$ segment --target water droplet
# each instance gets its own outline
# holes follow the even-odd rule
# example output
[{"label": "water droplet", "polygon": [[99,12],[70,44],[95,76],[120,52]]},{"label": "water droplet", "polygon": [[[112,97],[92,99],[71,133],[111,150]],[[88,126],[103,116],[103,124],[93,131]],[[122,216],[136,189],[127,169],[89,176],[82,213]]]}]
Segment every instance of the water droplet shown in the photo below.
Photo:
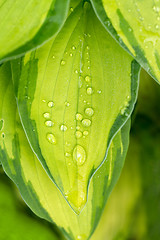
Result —
[{"label": "water droplet", "polygon": [[78,74],[78,70],[75,70],[75,73]]},{"label": "water droplet", "polygon": [[85,110],[85,114],[88,116],[93,116],[94,112],[95,111],[91,108],[86,108]]},{"label": "water droplet", "polygon": [[78,84],[79,88],[81,88],[83,84],[83,77],[81,76],[79,76],[79,80]]},{"label": "water droplet", "polygon": [[88,131],[83,131],[83,135],[86,136],[89,134]]},{"label": "water droplet", "polygon": [[71,52],[70,54],[71,58],[73,55]]},{"label": "water droplet", "polygon": [[77,121],[81,121],[83,118],[83,116],[79,113],[76,114],[76,119]]},{"label": "water droplet", "polygon": [[157,23],[155,26],[156,29],[159,29],[159,25]]},{"label": "water droplet", "polygon": [[54,124],[52,121],[48,120],[46,122],[45,120],[45,125],[48,127],[52,127]]},{"label": "water droplet", "polygon": [[70,143],[66,141],[65,144],[68,148],[71,144]]},{"label": "water droplet", "polygon": [[5,138],[5,134],[3,133],[1,134],[2,138]]},{"label": "water droplet", "polygon": [[78,139],[82,137],[82,132],[78,131],[76,131],[75,135],[77,139]]},{"label": "water droplet", "polygon": [[72,50],[75,50],[77,48],[74,46],[72,46]]},{"label": "water droplet", "polygon": [[65,61],[63,60],[61,60],[61,65],[64,66],[65,65]]},{"label": "water droplet", "polygon": [[85,127],[89,127],[91,124],[91,120],[87,119],[83,119],[82,122],[83,126]]},{"label": "water droplet", "polygon": [[0,130],[2,130],[4,125],[4,120],[2,118],[0,121]]},{"label": "water droplet", "polygon": [[45,103],[46,103],[46,100],[43,99],[42,102]]},{"label": "water droplet", "polygon": [[87,75],[85,78],[85,80],[86,82],[90,82],[91,78]]},{"label": "water droplet", "polygon": [[49,119],[50,117],[50,113],[47,112],[43,114],[43,116],[45,119]]},{"label": "water droplet", "polygon": [[48,107],[51,108],[55,105],[54,104],[53,101],[49,101],[48,103]]},{"label": "water droplet", "polygon": [[65,106],[69,107],[70,105],[70,103],[69,102],[65,102]]},{"label": "water droplet", "polygon": [[52,56],[53,59],[55,59],[55,56]]},{"label": "water droplet", "polygon": [[97,93],[101,94],[103,92],[101,90],[97,90]]},{"label": "water droplet", "polygon": [[93,91],[94,90],[90,87],[87,88],[87,93],[88,95],[92,95]]},{"label": "water droplet", "polygon": [[76,238],[76,240],[85,240],[86,238],[86,236],[84,235],[78,235]]},{"label": "water droplet", "polygon": [[60,130],[63,131],[67,131],[67,126],[63,124],[60,126]]},{"label": "water droplet", "polygon": [[73,7],[70,7],[70,11],[73,12],[74,11]]},{"label": "water droplet", "polygon": [[129,26],[128,31],[131,32],[132,32],[132,30]]},{"label": "water droplet", "polygon": [[73,158],[77,163],[78,166],[80,166],[84,164],[86,160],[86,153],[83,147],[79,145],[78,145],[74,148],[73,153]]},{"label": "water droplet", "polygon": [[80,126],[77,126],[76,129],[79,130],[80,130]]},{"label": "water droplet", "polygon": [[86,50],[89,50],[89,46],[85,47],[88,49]]},{"label": "water droplet", "polygon": [[48,133],[47,135],[47,139],[49,143],[54,144],[56,144],[56,140],[55,136],[51,133]]},{"label": "water droplet", "polygon": [[88,37],[91,37],[91,34],[88,33],[88,35],[87,33]]},{"label": "water droplet", "polygon": [[66,152],[65,155],[66,157],[70,157],[72,155],[70,153]]}]

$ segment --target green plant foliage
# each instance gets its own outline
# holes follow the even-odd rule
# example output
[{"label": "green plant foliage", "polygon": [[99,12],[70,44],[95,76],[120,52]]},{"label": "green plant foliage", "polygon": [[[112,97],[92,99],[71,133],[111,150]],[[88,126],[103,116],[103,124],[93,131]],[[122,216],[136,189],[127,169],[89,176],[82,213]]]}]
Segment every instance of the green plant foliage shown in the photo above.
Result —
[{"label": "green plant foliage", "polygon": [[140,63],[142,67],[154,77],[154,79],[160,82],[160,57],[159,53],[160,43],[159,37],[160,31],[160,1],[158,0],[154,1],[150,0],[140,0],[142,1],[134,0],[136,1],[131,0],[125,1],[127,0],[91,0],[96,11],[99,17],[104,25],[107,29],[118,42],[131,53],[134,58]]},{"label": "green plant foliage", "polygon": [[20,198],[15,190],[15,188],[6,175],[2,172],[1,167],[0,169],[0,214],[0,231],[1,239],[13,240],[17,240],[21,239],[26,240],[33,239],[42,240],[46,240],[46,238],[49,240],[58,240],[63,239],[59,235],[55,233],[53,228],[51,229],[47,223],[47,222],[42,221],[38,221],[39,219],[34,216],[30,214],[29,210],[25,208],[23,203],[21,205]]},{"label": "green plant foliage", "polygon": [[[0,67],[0,93],[1,97],[0,106],[0,118],[4,120],[4,125],[1,131],[0,146],[0,157],[4,169],[7,174],[17,185],[23,198],[30,208],[39,216],[51,222],[54,222],[64,233],[70,240],[88,239],[93,232],[98,222],[108,197],[119,177],[124,161],[128,145],[128,139],[130,124],[128,123],[121,129],[113,139],[109,149],[108,156],[103,164],[94,175],[90,182],[89,189],[88,200],[83,210],[79,215],[75,214],[56,186],[50,179],[29,146],[28,142],[21,125],[16,107],[16,103],[14,99],[14,94],[11,80],[10,65],[7,64]],[[10,107],[12,103],[12,108]]]},{"label": "green plant foliage", "polygon": [[127,120],[133,108],[137,94],[139,65],[117,44],[105,30],[95,15],[89,3],[82,4],[80,3],[72,12],[63,28],[57,36],[42,47],[24,57],[12,64],[14,84],[19,110],[23,125],[32,148],[50,177],[54,181],[76,213],[80,213],[87,201],[87,194],[89,182],[96,170],[105,159],[111,140],[115,134]]},{"label": "green plant foliage", "polygon": [[7,59],[24,53],[38,46],[51,37],[57,32],[64,22],[68,11],[69,0],[40,0],[42,1],[34,0],[15,0],[17,1],[9,0],[0,0],[0,62]]}]

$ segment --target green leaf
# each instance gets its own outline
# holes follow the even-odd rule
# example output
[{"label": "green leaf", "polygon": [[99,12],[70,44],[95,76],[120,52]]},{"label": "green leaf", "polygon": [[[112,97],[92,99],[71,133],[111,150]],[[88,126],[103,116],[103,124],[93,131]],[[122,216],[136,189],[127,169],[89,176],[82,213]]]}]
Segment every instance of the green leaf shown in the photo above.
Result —
[{"label": "green leaf", "polygon": [[0,118],[4,120],[4,126],[0,133],[0,157],[4,169],[7,174],[17,185],[23,198],[30,208],[39,216],[47,220],[55,223],[71,240],[87,240],[93,232],[98,222],[108,197],[119,177],[125,158],[128,146],[130,123],[126,123],[122,129],[117,134],[112,141],[107,157],[104,162],[91,179],[88,192],[88,200],[85,206],[79,215],[75,214],[75,213],[68,204],[62,194],[48,176],[33,152],[32,151],[26,137],[19,119],[11,81],[11,76],[9,64],[5,64],[0,69]]},{"label": "green leaf", "polygon": [[123,0],[91,0],[91,1],[98,16],[103,24],[116,40],[134,57],[149,74],[153,76],[156,81],[160,82],[160,55],[159,51],[160,45],[160,40],[159,36],[160,34],[160,1],[142,0],[141,1],[135,0],[136,1],[130,0],[127,1]]},{"label": "green leaf", "polygon": [[139,66],[111,37],[103,27],[95,15],[89,3],[85,3],[83,7],[81,4],[71,13],[65,25],[58,36],[40,48],[21,59],[13,63],[13,76],[19,111],[25,131],[32,148],[50,177],[54,181],[74,210],[78,213],[82,210],[87,200],[87,191],[90,179],[106,157],[111,140],[115,134],[127,120],[134,106],[137,94],[137,86]]},{"label": "green leaf", "polygon": [[0,213],[1,211],[0,218],[0,227],[1,239],[14,240],[14,239],[19,240],[21,239],[26,240],[32,239],[43,240],[63,240],[55,233],[54,233],[53,229],[50,224],[46,224],[42,219],[35,218],[35,216],[31,216],[30,212],[26,206],[24,208],[24,204],[21,202],[19,194],[17,194],[17,190],[9,179],[2,171],[1,166],[0,168]]},{"label": "green leaf", "polygon": [[51,37],[57,32],[64,22],[68,11],[69,0],[40,0],[42,1],[34,0],[22,0],[24,1],[18,0],[14,1],[10,0],[0,0],[0,27],[1,31],[0,36],[0,62],[5,60],[14,56],[20,55],[38,46]]}]

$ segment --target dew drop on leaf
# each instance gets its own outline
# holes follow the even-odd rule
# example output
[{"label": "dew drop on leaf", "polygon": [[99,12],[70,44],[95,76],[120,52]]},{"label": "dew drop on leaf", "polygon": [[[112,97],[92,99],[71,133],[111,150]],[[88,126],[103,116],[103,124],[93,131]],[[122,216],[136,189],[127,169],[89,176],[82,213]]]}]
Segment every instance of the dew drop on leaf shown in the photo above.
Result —
[{"label": "dew drop on leaf", "polygon": [[55,105],[54,104],[53,101],[49,101],[48,103],[48,107],[51,108]]},{"label": "dew drop on leaf", "polygon": [[81,138],[82,136],[82,132],[80,131],[76,131],[75,135],[77,139]]},{"label": "dew drop on leaf", "polygon": [[89,76],[86,76],[85,79],[86,82],[90,82],[90,80],[91,80]]},{"label": "dew drop on leaf", "polygon": [[43,114],[43,116],[45,119],[49,119],[50,117],[50,113],[46,112]]},{"label": "dew drop on leaf", "polygon": [[81,121],[83,118],[83,116],[79,113],[76,114],[76,119],[77,121]]},{"label": "dew drop on leaf", "polygon": [[60,126],[60,130],[63,131],[67,131],[67,126],[63,124]]},{"label": "dew drop on leaf", "polygon": [[65,61],[63,60],[61,60],[61,65],[64,66],[65,65]]},{"label": "dew drop on leaf", "polygon": [[89,134],[88,131],[84,131],[83,134],[85,136],[87,136]]},{"label": "dew drop on leaf", "polygon": [[92,95],[93,91],[94,90],[90,87],[87,88],[87,93],[88,95]]},{"label": "dew drop on leaf", "polygon": [[79,145],[75,145],[77,146],[74,148],[73,154],[73,158],[76,162],[78,166],[80,166],[84,164],[86,160],[86,153],[83,147]]},{"label": "dew drop on leaf", "polygon": [[88,116],[93,116],[94,112],[95,111],[91,108],[86,108],[85,110],[85,114]]},{"label": "dew drop on leaf", "polygon": [[89,127],[91,124],[91,120],[87,119],[83,119],[82,121],[82,125],[85,127]]},{"label": "dew drop on leaf", "polygon": [[55,136],[51,133],[48,133],[47,135],[47,139],[49,143],[54,144],[56,144],[56,140]]},{"label": "dew drop on leaf", "polygon": [[45,125],[48,127],[52,127],[54,124],[52,121],[48,120],[46,122],[45,120]]}]

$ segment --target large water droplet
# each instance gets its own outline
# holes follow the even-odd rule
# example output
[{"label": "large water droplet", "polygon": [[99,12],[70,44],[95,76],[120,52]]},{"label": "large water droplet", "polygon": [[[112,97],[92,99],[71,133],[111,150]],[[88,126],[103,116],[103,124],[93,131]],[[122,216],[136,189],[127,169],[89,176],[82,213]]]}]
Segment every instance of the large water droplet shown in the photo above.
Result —
[{"label": "large water droplet", "polygon": [[51,108],[55,105],[54,104],[53,101],[49,101],[48,103],[48,107]]},{"label": "large water droplet", "polygon": [[89,127],[91,124],[91,120],[87,119],[83,119],[82,122],[83,126],[85,127]]},{"label": "large water droplet", "polygon": [[83,147],[79,145],[77,145],[74,149],[73,154],[73,158],[77,163],[78,166],[80,166],[84,164],[86,160],[86,153]]},{"label": "large water droplet", "polygon": [[43,116],[45,119],[49,119],[50,117],[50,113],[47,112],[43,114]]},{"label": "large water droplet", "polygon": [[63,131],[67,131],[67,126],[63,124],[60,126],[60,130]]},{"label": "large water droplet", "polygon": [[54,144],[56,144],[56,140],[55,136],[51,133],[48,133],[47,135],[47,139],[49,143]]},{"label": "large water droplet", "polygon": [[85,110],[85,114],[88,116],[93,116],[94,112],[95,111],[91,108],[86,108]]},{"label": "large water droplet", "polygon": [[77,121],[81,121],[83,118],[83,116],[79,113],[76,114],[76,119]]},{"label": "large water droplet", "polygon": [[87,88],[87,93],[88,95],[92,95],[93,91],[94,90],[90,87]]},{"label": "large water droplet", "polygon": [[48,120],[46,122],[45,120],[45,125],[48,127],[52,127],[54,124],[52,121]]},{"label": "large water droplet", "polygon": [[80,131],[76,131],[75,135],[77,139],[81,138],[82,136],[82,132]]}]

